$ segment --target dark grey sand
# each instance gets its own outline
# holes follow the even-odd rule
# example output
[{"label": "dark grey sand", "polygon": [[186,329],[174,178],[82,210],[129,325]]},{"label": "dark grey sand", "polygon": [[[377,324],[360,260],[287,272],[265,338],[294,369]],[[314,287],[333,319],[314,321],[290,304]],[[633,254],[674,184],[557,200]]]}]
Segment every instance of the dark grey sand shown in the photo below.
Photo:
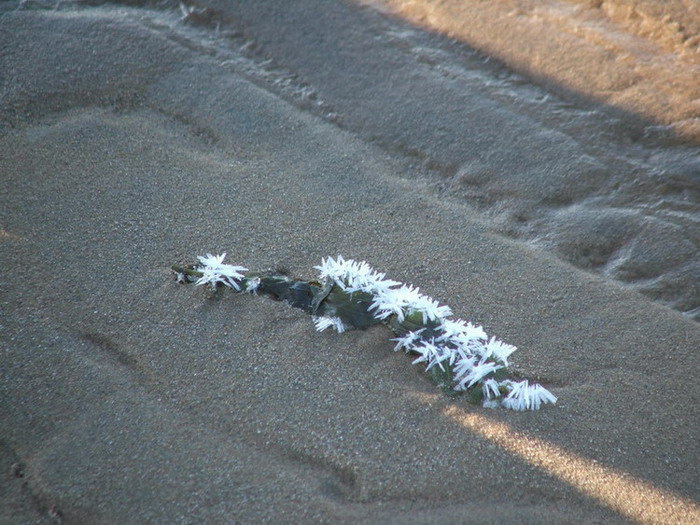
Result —
[{"label": "dark grey sand", "polygon": [[[621,131],[652,126],[635,117],[567,105],[554,96],[536,112],[524,93],[548,93],[534,84],[511,82],[502,66],[472,65],[473,78],[436,76],[400,43],[441,45],[438,38],[351,5],[305,1],[275,17],[274,2],[229,4],[229,13],[196,12],[205,27],[188,27],[177,12],[115,7],[48,9],[9,9],[0,14],[0,116],[2,343],[0,378],[0,522],[5,523],[317,523],[690,523],[699,521],[699,323],[613,279],[570,265],[571,254],[594,235],[580,232],[600,220],[594,234],[648,260],[638,270],[673,279],[680,291],[667,301],[698,306],[692,269],[697,267],[697,207],[692,188],[695,144],[653,135],[637,143]],[[279,302],[177,285],[169,276],[169,264],[193,262],[196,255],[222,251],[250,269],[281,267],[308,279],[323,256],[358,257],[452,306],[455,313],[520,348],[513,358],[517,372],[546,384],[560,399],[556,406],[529,413],[493,411],[446,399],[405,355],[394,353],[385,328],[340,334],[315,332],[308,316]],[[662,231],[644,244],[644,225],[626,221],[628,214],[672,230],[682,241]],[[678,223],[639,209],[658,201]]]}]

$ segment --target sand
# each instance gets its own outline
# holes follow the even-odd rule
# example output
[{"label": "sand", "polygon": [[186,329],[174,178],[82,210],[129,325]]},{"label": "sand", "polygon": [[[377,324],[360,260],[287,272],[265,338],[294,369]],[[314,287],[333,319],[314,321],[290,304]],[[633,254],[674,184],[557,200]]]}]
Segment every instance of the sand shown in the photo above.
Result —
[{"label": "sand", "polygon": [[462,1],[458,0],[357,0],[399,15],[422,27],[438,31],[480,50],[544,85],[550,90],[583,103],[589,101],[644,117],[689,139],[700,140],[700,86],[697,81],[700,70],[700,5],[693,1],[678,0],[505,0],[494,2],[483,0]]},{"label": "sand", "polygon": [[[349,4],[304,1],[284,12],[273,2],[229,3],[226,11],[195,11],[183,20],[180,10],[70,4],[7,4],[0,13],[0,130],[2,307],[0,373],[0,522],[6,523],[516,523],[689,523],[700,519],[697,360],[700,326],[693,318],[697,260],[697,206],[692,187],[697,145],[686,138],[654,135],[635,141],[617,131],[658,125],[637,115],[589,109],[556,96],[532,106],[548,90],[482,60],[482,55],[376,11]],[[490,410],[445,398],[408,356],[392,352],[388,329],[318,334],[307,314],[266,298],[220,293],[174,283],[169,265],[193,262],[198,254],[223,252],[250,269],[281,268],[308,279],[324,255],[357,257],[449,304],[455,312],[520,349],[513,357],[516,372],[547,385],[559,398],[558,405],[530,413]],[[583,242],[598,245],[615,244],[602,264],[572,257]],[[641,274],[675,283],[677,293],[659,297],[640,287]],[[619,217],[593,233],[578,233],[598,217]],[[625,281],[613,272],[625,256],[636,279]],[[417,59],[415,46],[439,57],[429,65]],[[435,72],[470,60],[453,78]],[[652,234],[654,225],[677,236]]]}]

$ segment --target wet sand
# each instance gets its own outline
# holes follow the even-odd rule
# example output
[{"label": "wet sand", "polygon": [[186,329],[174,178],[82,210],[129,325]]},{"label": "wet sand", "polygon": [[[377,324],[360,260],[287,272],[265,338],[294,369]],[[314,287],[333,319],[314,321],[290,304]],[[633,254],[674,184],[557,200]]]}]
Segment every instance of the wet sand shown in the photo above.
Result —
[{"label": "wet sand", "polygon": [[[230,4],[229,12],[160,10],[110,6],[19,9],[0,12],[0,130],[2,306],[0,374],[0,521],[41,523],[284,522],[321,523],[683,523],[698,519],[698,358],[700,326],[692,317],[694,294],[687,292],[697,260],[692,141],[655,135],[635,141],[617,131],[652,126],[639,117],[580,107],[546,91],[476,54],[371,9],[308,1],[281,15],[272,2]],[[412,283],[519,349],[513,358],[516,371],[546,385],[561,399],[556,406],[529,413],[488,410],[445,398],[410,359],[393,351],[384,327],[341,334],[315,332],[307,314],[264,298],[211,292],[174,283],[168,266],[194,261],[196,255],[222,251],[250,269],[280,267],[308,279],[322,257],[337,254],[366,260],[392,278]],[[675,284],[679,292],[659,298],[641,294],[611,271],[620,254]],[[572,260],[572,254],[595,235],[618,246],[603,265]],[[417,60],[416,46],[440,59],[432,64]],[[639,219],[676,235],[655,235]],[[605,224],[589,234],[578,233],[598,220]],[[632,257],[637,244],[647,263]]]}]

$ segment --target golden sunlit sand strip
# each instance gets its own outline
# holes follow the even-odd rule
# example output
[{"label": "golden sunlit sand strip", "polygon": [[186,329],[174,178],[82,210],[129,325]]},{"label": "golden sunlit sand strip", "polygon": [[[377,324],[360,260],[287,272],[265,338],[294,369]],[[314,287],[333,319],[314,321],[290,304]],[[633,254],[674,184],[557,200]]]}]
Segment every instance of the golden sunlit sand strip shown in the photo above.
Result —
[{"label": "golden sunlit sand strip", "polygon": [[[697,40],[691,36],[684,38],[679,33],[668,50],[653,35],[675,33],[683,28],[684,19],[693,22],[694,9],[678,0],[666,0],[665,15],[643,17],[655,30],[634,31],[640,17],[622,16],[623,5],[618,9],[598,8],[591,2],[563,2],[559,0],[479,0],[353,0],[358,3],[377,7],[420,27],[447,35],[502,61],[510,68],[546,83],[671,127],[676,133],[694,140],[700,139],[700,121],[697,117],[700,86],[697,80],[700,69]],[[598,2],[606,4],[615,4],[620,2]]]},{"label": "golden sunlit sand strip", "polygon": [[[449,406],[443,409],[443,414],[463,427],[495,443],[504,449],[572,486],[579,491],[595,499],[620,514],[644,524],[681,524],[700,523],[700,506],[688,499],[679,496],[669,491],[657,488],[650,483],[601,465],[589,459],[583,458],[554,445],[514,430],[506,424],[494,421],[478,413],[471,413],[455,406]],[[429,403],[435,401],[431,395]]]}]

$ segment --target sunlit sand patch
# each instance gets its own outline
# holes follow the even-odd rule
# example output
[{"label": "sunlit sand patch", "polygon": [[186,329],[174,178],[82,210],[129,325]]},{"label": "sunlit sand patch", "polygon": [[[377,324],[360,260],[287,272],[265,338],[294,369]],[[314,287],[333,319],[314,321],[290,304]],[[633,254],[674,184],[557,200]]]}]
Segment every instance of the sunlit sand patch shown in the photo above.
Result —
[{"label": "sunlit sand patch", "polygon": [[[674,19],[670,14],[658,19],[648,18],[653,30],[640,28],[634,20],[641,17],[621,14],[620,9],[609,6],[617,2],[605,2],[606,8],[555,0],[510,0],[483,2],[468,2],[460,0],[353,0],[360,4],[375,7],[416,25],[460,41],[502,61],[509,67],[549,85],[555,84],[568,91],[656,122],[679,135],[694,140],[700,139],[700,121],[697,117],[699,87],[698,36],[684,34],[682,19],[684,8],[689,18],[695,12],[675,1]],[[662,39],[670,48],[655,38],[660,33],[675,33],[674,44]]]},{"label": "sunlit sand patch", "polygon": [[[490,419],[477,411],[470,412],[452,404],[441,411],[448,419],[492,442],[530,464],[540,468],[549,474],[570,485],[580,492],[598,501],[618,513],[643,524],[675,524],[700,523],[700,506],[694,502],[670,491],[658,488],[652,484],[620,471],[601,465],[593,460],[581,457],[562,448],[515,430],[507,424]],[[438,401],[437,396],[423,394],[411,396],[424,403],[432,404]]]}]

